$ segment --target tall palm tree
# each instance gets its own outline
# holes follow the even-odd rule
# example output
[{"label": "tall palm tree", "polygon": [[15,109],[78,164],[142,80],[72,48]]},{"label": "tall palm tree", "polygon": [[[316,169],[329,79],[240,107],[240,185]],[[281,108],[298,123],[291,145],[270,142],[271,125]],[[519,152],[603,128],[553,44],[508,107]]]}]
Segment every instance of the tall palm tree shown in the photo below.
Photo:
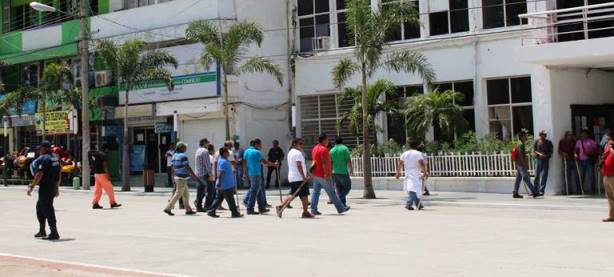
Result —
[{"label": "tall palm tree", "polygon": [[[230,26],[227,31],[224,31],[221,25],[217,26],[213,23],[205,20],[198,20],[190,23],[186,31],[186,38],[192,41],[198,41],[204,45],[204,50],[200,59],[201,63],[208,68],[213,64],[217,64],[220,68],[222,80],[225,126],[225,134],[226,140],[230,140],[229,97],[227,75],[234,74],[264,72],[268,73],[274,76],[281,86],[283,83],[283,74],[277,64],[271,60],[261,57],[246,57],[247,47],[254,43],[260,47],[264,37],[263,29],[257,24],[252,22],[239,22]],[[240,62],[244,62],[239,66]]]},{"label": "tall palm tree", "polygon": [[46,124],[47,102],[51,101],[55,103],[66,103],[70,104],[78,110],[80,109],[80,105],[81,99],[79,90],[67,84],[72,84],[74,79],[72,72],[68,67],[55,63],[50,63],[45,66],[40,83],[37,98],[40,100],[42,109],[43,116],[42,120],[43,126],[42,131],[43,139],[45,139],[46,131]]},{"label": "tall palm tree", "polygon": [[407,99],[404,111],[408,131],[416,136],[417,139],[423,139],[431,126],[440,130],[443,136],[453,137],[456,132],[464,130],[468,125],[468,121],[464,118],[463,107],[458,104],[464,98],[461,93],[450,90],[442,92],[436,90],[430,93],[413,96]]},{"label": "tall palm tree", "polygon": [[113,73],[113,77],[119,89],[125,91],[124,100],[124,115],[122,161],[122,191],[130,191],[130,187],[129,146],[130,144],[128,124],[128,113],[129,93],[143,82],[150,81],[164,81],[169,90],[173,89],[174,85],[171,73],[167,68],[171,66],[177,69],[178,63],[175,57],[166,51],[160,50],[145,50],[146,45],[144,41],[140,40],[130,40],[119,46],[110,40],[103,40],[98,43],[97,51],[108,68],[112,69]]},{"label": "tall palm tree", "polygon": [[375,198],[375,194],[372,183],[370,157],[369,134],[368,84],[369,80],[378,69],[385,69],[397,72],[419,73],[426,82],[430,82],[435,79],[435,74],[430,65],[422,54],[407,49],[399,50],[392,50],[387,40],[388,34],[402,23],[419,24],[418,12],[410,2],[401,2],[387,3],[376,10],[372,9],[369,0],[345,0],[348,8],[347,16],[348,36],[355,38],[355,49],[352,57],[346,57],[341,59],[338,65],[333,68],[332,73],[334,85],[341,90],[353,75],[358,74],[360,78],[360,88],[362,101],[362,132],[363,140],[364,188],[363,197],[368,199]]}]

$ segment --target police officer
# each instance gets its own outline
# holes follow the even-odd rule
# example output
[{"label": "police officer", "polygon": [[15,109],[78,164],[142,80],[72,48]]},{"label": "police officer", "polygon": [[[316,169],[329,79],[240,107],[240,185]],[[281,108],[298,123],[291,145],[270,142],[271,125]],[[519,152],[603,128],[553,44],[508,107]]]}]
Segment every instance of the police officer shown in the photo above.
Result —
[{"label": "police officer", "polygon": [[[39,151],[40,157],[36,159],[33,163],[34,179],[32,183],[28,188],[27,195],[30,197],[35,186],[40,186],[38,191],[39,197],[36,207],[37,216],[39,223],[39,231],[34,237],[50,240],[57,240],[60,238],[57,230],[55,213],[53,205],[54,198],[59,195],[60,173],[61,170],[58,158],[50,152],[51,144],[47,141],[43,141],[39,147]],[[47,221],[50,228],[50,233],[47,237],[45,225]]]}]

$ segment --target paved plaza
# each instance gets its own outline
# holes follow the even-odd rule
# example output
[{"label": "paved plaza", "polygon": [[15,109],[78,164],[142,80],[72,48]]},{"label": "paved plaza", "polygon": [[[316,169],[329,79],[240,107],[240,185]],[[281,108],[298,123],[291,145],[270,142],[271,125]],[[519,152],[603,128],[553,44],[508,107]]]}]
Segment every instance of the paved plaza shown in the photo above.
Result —
[{"label": "paved plaza", "polygon": [[[320,203],[324,215],[312,220],[299,219],[299,209],[288,210],[282,220],[272,214],[231,219],[228,212],[220,212],[221,218],[213,219],[205,215],[185,216],[178,209],[174,218],[161,213],[169,193],[117,193],[119,200],[124,206],[119,209],[90,210],[90,192],[63,190],[56,204],[61,242],[48,242],[32,238],[37,226],[34,208],[36,197],[26,198],[25,187],[0,188],[0,276],[149,276],[172,275],[205,276],[482,276],[614,276],[614,266],[610,252],[614,247],[614,224],[601,223],[600,219],[606,215],[606,201],[602,199],[556,197],[514,200],[508,195],[448,193],[437,193],[428,199],[425,211],[408,211],[402,208],[402,192],[378,191],[380,199],[368,201],[360,199],[360,191],[353,192],[350,201],[352,209],[347,215],[335,215],[333,206],[326,204],[326,195]],[[269,203],[280,201],[274,191],[269,191]]]}]

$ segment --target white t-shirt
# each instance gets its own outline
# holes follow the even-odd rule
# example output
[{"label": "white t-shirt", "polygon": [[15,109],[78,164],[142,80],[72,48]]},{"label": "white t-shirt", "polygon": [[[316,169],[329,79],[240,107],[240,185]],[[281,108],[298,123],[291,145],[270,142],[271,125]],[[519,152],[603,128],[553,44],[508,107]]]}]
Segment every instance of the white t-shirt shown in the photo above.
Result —
[{"label": "white t-shirt", "polygon": [[422,183],[421,168],[419,162],[424,160],[424,157],[422,153],[416,150],[408,150],[401,155],[400,159],[403,161],[405,173],[405,181],[404,183],[406,192],[407,191],[419,192],[417,193],[421,195],[422,187]]},{"label": "white t-shirt", "polygon": [[302,182],[303,179],[296,164],[297,162],[301,162],[303,173],[307,176],[306,163],[305,158],[302,152],[294,148],[289,151],[287,155],[288,167],[289,168],[288,173],[288,182]]}]

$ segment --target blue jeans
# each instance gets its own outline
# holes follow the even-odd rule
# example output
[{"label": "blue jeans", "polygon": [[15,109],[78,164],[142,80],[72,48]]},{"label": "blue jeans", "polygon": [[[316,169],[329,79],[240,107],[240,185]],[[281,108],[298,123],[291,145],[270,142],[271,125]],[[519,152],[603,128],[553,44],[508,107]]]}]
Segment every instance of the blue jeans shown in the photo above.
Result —
[{"label": "blue jeans", "polygon": [[406,203],[406,207],[408,208],[413,206],[415,202],[415,207],[416,205],[417,209],[420,204],[420,200],[417,195],[416,192],[410,191],[409,190]]},{"label": "blue jeans", "polygon": [[334,174],[334,178],[338,195],[342,203],[347,206],[346,196],[348,195],[351,189],[351,180],[349,174]]},{"label": "blue jeans", "polygon": [[[246,205],[244,206],[248,206],[248,201],[252,194],[250,178],[248,178],[248,180],[247,185],[248,189],[243,200],[243,203]],[[259,194],[261,194],[257,196],[260,197],[263,199],[266,207],[268,204],[266,197],[265,189],[261,189]],[[262,182],[263,184],[263,181]]]},{"label": "blue jeans", "polygon": [[590,194],[594,193],[595,185],[595,174],[594,176],[595,169],[595,165],[596,164],[591,161],[587,160],[579,160],[580,175],[579,178],[581,182],[580,184],[584,189],[585,193],[589,193]]},{"label": "blue jeans", "polygon": [[322,187],[326,192],[330,199],[334,204],[336,208],[338,213],[342,213],[346,211],[347,207],[343,204],[337,195],[333,187],[333,182],[332,178],[326,179],[321,178],[317,177],[313,177],[313,192],[311,200],[311,204],[310,208],[313,214],[318,211],[318,204]]},{"label": "blue jeans", "polygon": [[246,196],[248,200],[247,207],[247,211],[253,211],[257,201],[259,210],[262,211],[266,209],[266,199],[264,193],[263,194],[264,189],[262,180],[261,176],[249,176],[250,183],[250,187],[248,193]]},{"label": "blue jeans", "polygon": [[541,160],[543,159],[537,159],[535,160],[536,164],[536,168],[534,184],[539,192],[542,193],[546,192],[545,191],[548,177],[549,167],[549,159]]},{"label": "blue jeans", "polygon": [[205,208],[207,207],[203,207],[203,198],[205,198],[206,193],[205,193],[209,182],[208,181],[208,175],[204,175],[206,176],[199,177],[200,181],[197,187],[196,202],[196,208],[199,210]]},{"label": "blue jeans", "polygon": [[235,176],[236,178],[236,182],[237,188],[243,188],[243,170],[242,166],[237,166],[237,171]]},{"label": "blue jeans", "polygon": [[517,163],[516,164],[517,174],[515,182],[513,194],[518,194],[520,185],[521,182],[524,181],[526,185],[531,192],[533,194],[537,194],[537,191],[531,182],[531,180],[527,169]]}]

